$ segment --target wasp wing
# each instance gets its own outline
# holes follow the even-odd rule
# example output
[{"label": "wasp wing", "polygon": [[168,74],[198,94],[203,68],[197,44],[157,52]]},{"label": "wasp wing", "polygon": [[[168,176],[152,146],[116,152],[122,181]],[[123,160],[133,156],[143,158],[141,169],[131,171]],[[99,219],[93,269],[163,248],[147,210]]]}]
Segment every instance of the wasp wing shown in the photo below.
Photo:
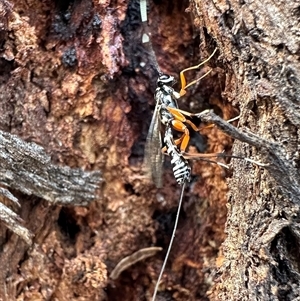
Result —
[{"label": "wasp wing", "polygon": [[161,126],[161,122],[159,118],[159,113],[160,105],[156,104],[155,108],[151,122],[146,140],[145,148],[144,163],[147,171],[155,184],[158,188],[162,187],[162,173],[163,157],[161,149],[162,149],[162,143],[160,127]]}]

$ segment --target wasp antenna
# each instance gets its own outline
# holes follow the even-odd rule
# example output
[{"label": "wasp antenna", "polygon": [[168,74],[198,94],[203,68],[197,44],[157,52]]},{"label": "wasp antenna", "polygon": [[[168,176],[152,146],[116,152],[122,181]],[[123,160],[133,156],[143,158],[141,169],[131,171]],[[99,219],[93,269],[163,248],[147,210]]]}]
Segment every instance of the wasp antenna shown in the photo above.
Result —
[{"label": "wasp antenna", "polygon": [[197,79],[193,81],[188,84],[186,84],[186,81],[184,75],[181,79],[182,87],[180,91],[180,95],[182,96],[186,93],[186,89],[193,85],[208,75],[212,70],[207,71],[204,75]]},{"label": "wasp antenna", "polygon": [[178,206],[176,217],[173,230],[172,235],[167,252],[161,269],[157,282],[155,286],[154,292],[152,297],[152,301],[155,301],[161,279],[170,253],[175,236],[176,231],[178,223],[183,198],[184,194],[185,186],[186,182],[184,182],[181,189],[181,193]]},{"label": "wasp antenna", "polygon": [[140,11],[141,19],[143,24],[143,28],[142,43],[145,44],[148,49],[150,57],[152,60],[153,65],[156,70],[157,70],[159,74],[161,73],[160,68],[157,61],[155,53],[152,46],[151,39],[151,33],[149,27],[147,23],[148,19],[147,12],[147,0],[140,0]]},{"label": "wasp antenna", "polygon": [[180,93],[182,97],[186,92],[185,90],[189,87],[194,84],[200,80],[204,77],[208,75],[211,71],[211,70],[206,73],[198,79],[197,79],[192,82],[188,84],[187,85],[186,80],[184,74],[187,71],[197,69],[201,66],[206,63],[213,57],[217,50],[217,48],[215,48],[215,49],[211,55],[205,60],[197,65],[190,67],[185,69],[180,72],[181,88],[181,89]]}]

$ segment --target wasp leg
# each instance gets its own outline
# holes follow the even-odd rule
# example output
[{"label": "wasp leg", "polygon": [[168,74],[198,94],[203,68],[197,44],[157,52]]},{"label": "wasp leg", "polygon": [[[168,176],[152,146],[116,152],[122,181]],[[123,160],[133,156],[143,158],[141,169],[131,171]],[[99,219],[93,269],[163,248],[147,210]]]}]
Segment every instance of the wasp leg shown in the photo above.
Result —
[{"label": "wasp leg", "polygon": [[[204,161],[205,161],[216,164],[223,167],[227,169],[229,169],[229,168],[226,164],[219,162],[215,160],[211,160],[208,158],[228,157],[232,157],[231,155],[227,155],[223,153],[217,153],[199,154],[192,154],[184,152],[182,152],[183,157],[188,160],[194,160],[198,159]],[[174,141],[175,144],[178,145],[180,144],[182,140],[184,135],[182,135],[182,137]],[[163,154],[167,155],[167,148],[166,146],[161,149]]]},{"label": "wasp leg", "polygon": [[223,167],[227,169],[229,169],[229,167],[225,164],[215,160],[211,160],[208,158],[232,157],[229,155],[227,155],[223,153],[212,153],[202,154],[198,154],[182,153],[183,157],[188,160],[198,159],[204,161],[205,161],[216,164]]},{"label": "wasp leg", "polygon": [[197,132],[201,131],[205,128],[213,127],[215,125],[210,125],[199,129],[192,121],[186,119],[184,115],[185,113],[189,114],[189,113],[176,108],[167,107],[168,111],[173,115],[174,119],[173,121],[172,119],[172,127],[176,130],[183,133],[182,137],[180,139],[181,143],[180,148],[181,152],[185,152],[186,148],[187,148],[190,137],[189,131],[185,123],[191,126],[194,131]]},{"label": "wasp leg", "polygon": [[217,161],[211,160],[207,160],[207,158],[214,158],[212,157],[219,158],[229,158],[245,160],[247,162],[249,162],[258,166],[264,167],[269,166],[269,164],[265,164],[258,161],[256,161],[246,157],[235,155],[231,155],[224,153],[216,153],[200,154],[196,154],[184,153],[182,154],[185,159],[198,159],[207,161],[212,162],[224,167],[228,168],[228,166],[224,164]]},{"label": "wasp leg", "polygon": [[190,117],[196,117],[201,118],[201,115],[209,112],[210,110],[208,109],[203,111],[199,113],[193,113],[186,111],[176,108],[167,107],[168,110],[174,115],[178,114],[179,116],[179,114]]},{"label": "wasp leg", "polygon": [[239,119],[240,117],[240,115],[237,116],[231,119],[227,120],[225,121],[229,123],[230,123]]},{"label": "wasp leg", "polygon": [[[188,145],[190,138],[189,130],[188,129],[186,125],[180,120],[175,119],[171,121],[172,128],[179,132],[183,133],[181,137],[180,138],[175,140],[174,142],[176,146],[180,146],[180,150],[183,154],[184,153]],[[162,150],[163,153],[166,152],[167,148],[165,146]],[[197,128],[196,129],[197,131]]]},{"label": "wasp leg", "polygon": [[[198,132],[206,128],[214,127],[214,124],[209,125],[204,127],[199,128],[191,121],[186,119],[184,115],[191,116],[192,116],[192,113],[187,112],[176,108],[167,107],[167,108],[172,115],[173,115],[176,120],[180,120],[181,122],[189,124],[195,132]],[[233,118],[232,120],[229,121],[233,121]],[[234,119],[235,121],[235,118]]]},{"label": "wasp leg", "polygon": [[[168,111],[172,114],[174,118],[171,122],[172,126],[175,130],[183,133],[182,137],[177,141],[181,141],[180,148],[181,152],[185,152],[186,148],[187,148],[190,137],[189,131],[187,127],[184,123],[188,123],[196,132],[198,130],[196,126],[190,121],[187,120],[184,115],[175,108],[167,107]],[[175,144],[178,145],[180,144]]]},{"label": "wasp leg", "polygon": [[188,145],[189,139],[190,141],[190,136],[189,131],[187,127],[182,121],[174,119],[171,123],[173,128],[177,131],[184,133],[180,139],[181,140],[180,149],[181,152],[185,152],[186,149]]},{"label": "wasp leg", "polygon": [[210,128],[212,128],[216,125],[213,124],[209,124],[211,125],[204,126],[199,128],[198,131],[200,132],[205,129]]},{"label": "wasp leg", "polygon": [[182,155],[183,155],[185,159],[189,159],[206,158],[218,158],[231,157],[231,156],[224,153],[208,153],[204,154],[202,153],[192,154],[184,152]]},{"label": "wasp leg", "polygon": [[186,112],[176,108],[167,107],[168,111],[174,116],[175,120],[181,121],[182,123],[186,123],[190,125],[194,131],[199,131],[199,130],[195,124],[189,120],[186,119],[183,112]]},{"label": "wasp leg", "polygon": [[[177,146],[180,145],[184,137],[184,135],[183,135],[178,139],[174,140],[174,144]],[[167,148],[166,146],[162,148],[161,151],[163,154],[168,154],[167,152]]]},{"label": "wasp leg", "polygon": [[[205,110],[200,113],[193,113],[176,108],[172,108],[168,107],[167,108],[172,114],[172,115],[178,119],[180,115],[180,120],[187,123],[192,127],[194,131],[200,131],[206,128],[214,127],[216,125],[212,124],[201,128],[197,128],[191,121],[187,120],[184,116],[192,117],[196,117],[201,118],[201,114],[206,114],[206,113],[211,110]],[[235,117],[226,121],[226,122],[230,123],[239,119],[240,117],[240,115],[239,115]]]},{"label": "wasp leg", "polygon": [[[191,121],[186,119],[185,115],[188,116],[199,116],[199,114],[195,114],[175,108],[169,107],[167,107],[167,110],[172,114],[174,118],[171,122],[172,126],[175,130],[183,133],[183,134],[180,139],[176,140],[177,141],[176,145],[180,145],[180,149],[182,153],[184,153],[188,145],[190,138],[190,134],[188,129],[185,123],[189,124],[192,128],[194,131],[198,132],[206,128],[214,127],[214,125],[213,124],[200,128],[199,128]],[[238,118],[234,118],[228,121],[233,121],[237,119]],[[202,112],[202,113],[207,111],[207,110]]]},{"label": "wasp leg", "polygon": [[201,66],[209,61],[214,55],[217,50],[217,47],[210,56],[205,60],[199,64],[195,66],[190,67],[185,69],[180,72],[180,76],[181,86],[180,95],[182,96],[186,93],[186,89],[200,80],[206,76],[211,72],[211,70],[204,74],[204,75],[188,84],[187,85],[186,80],[184,74],[187,71],[197,69]]}]

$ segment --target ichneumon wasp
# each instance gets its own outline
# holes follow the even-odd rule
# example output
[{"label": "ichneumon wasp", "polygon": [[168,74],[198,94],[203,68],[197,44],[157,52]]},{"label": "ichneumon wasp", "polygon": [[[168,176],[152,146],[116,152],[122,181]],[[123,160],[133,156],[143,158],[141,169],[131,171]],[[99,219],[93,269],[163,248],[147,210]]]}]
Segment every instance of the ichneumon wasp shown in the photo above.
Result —
[{"label": "ichneumon wasp", "polygon": [[[201,114],[205,113],[206,111],[196,114],[181,110],[178,106],[177,100],[185,94],[187,89],[209,74],[211,70],[207,72],[199,78],[187,84],[185,77],[185,72],[199,68],[213,57],[217,49],[205,60],[201,63],[195,66],[184,69],[180,73],[181,90],[178,92],[174,90],[173,85],[175,81],[173,76],[162,73],[157,62],[150,38],[151,34],[147,24],[147,0],[140,0],[141,17],[144,28],[144,32],[142,40],[147,46],[154,65],[158,73],[157,87],[155,91],[154,97],[156,104],[146,140],[145,149],[145,164],[154,182],[158,188],[162,186],[162,167],[164,154],[170,155],[174,176],[178,184],[181,185],[181,192],[173,232],[169,245],[153,294],[152,301],[155,301],[156,296],[172,245],[174,239],[177,226],[186,183],[190,181],[191,172],[191,168],[188,161],[190,159],[196,159],[205,160],[226,167],[227,166],[219,162],[210,160],[207,158],[228,157],[243,159],[258,165],[263,165],[250,159],[237,156],[233,156],[222,153],[192,154],[186,153],[190,137],[189,126],[192,130],[197,132],[201,130],[190,120],[186,117],[196,117],[201,118]],[[173,131],[180,133],[180,137],[175,140]],[[162,139],[161,132],[161,125],[165,127]],[[226,121],[231,122],[239,117]],[[161,147],[163,141],[165,146]]]},{"label": "ichneumon wasp", "polygon": [[[183,156],[184,155],[190,139],[190,134],[187,124],[195,131],[199,131],[196,125],[184,116],[194,116],[194,114],[179,109],[177,100],[186,93],[186,89],[208,75],[211,71],[206,72],[204,75],[188,84],[187,85],[184,73],[190,70],[197,69],[204,64],[209,61],[216,51],[215,50],[210,57],[201,63],[195,66],[187,68],[180,72],[181,89],[179,93],[172,87],[175,82],[174,77],[166,74],[160,73],[157,82],[157,86],[154,97],[156,102],[155,108],[151,122],[146,140],[145,151],[145,164],[154,182],[158,188],[162,187],[162,175],[163,153],[169,153],[173,167],[174,174],[176,181],[181,185],[190,177],[183,176],[190,168],[188,163]],[[162,123],[166,128],[164,138],[166,146],[162,149],[161,127]],[[173,139],[172,129],[178,132],[182,133],[180,139]],[[219,154],[199,154],[200,158],[216,157]],[[172,157],[176,154],[176,160]],[[177,173],[179,169],[181,172]]]}]

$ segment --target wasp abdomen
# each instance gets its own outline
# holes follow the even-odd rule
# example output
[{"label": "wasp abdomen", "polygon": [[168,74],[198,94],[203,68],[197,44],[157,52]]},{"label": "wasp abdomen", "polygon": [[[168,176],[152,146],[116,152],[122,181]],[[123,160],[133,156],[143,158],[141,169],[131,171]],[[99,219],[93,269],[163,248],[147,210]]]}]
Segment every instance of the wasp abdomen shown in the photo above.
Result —
[{"label": "wasp abdomen", "polygon": [[178,184],[182,185],[184,183],[190,181],[191,169],[189,165],[187,160],[185,160],[181,153],[179,151],[177,147],[174,142],[173,137],[172,129],[168,126],[165,133],[164,141],[166,145],[167,151],[167,152],[171,158],[171,163],[173,166],[173,170],[174,176]]}]

